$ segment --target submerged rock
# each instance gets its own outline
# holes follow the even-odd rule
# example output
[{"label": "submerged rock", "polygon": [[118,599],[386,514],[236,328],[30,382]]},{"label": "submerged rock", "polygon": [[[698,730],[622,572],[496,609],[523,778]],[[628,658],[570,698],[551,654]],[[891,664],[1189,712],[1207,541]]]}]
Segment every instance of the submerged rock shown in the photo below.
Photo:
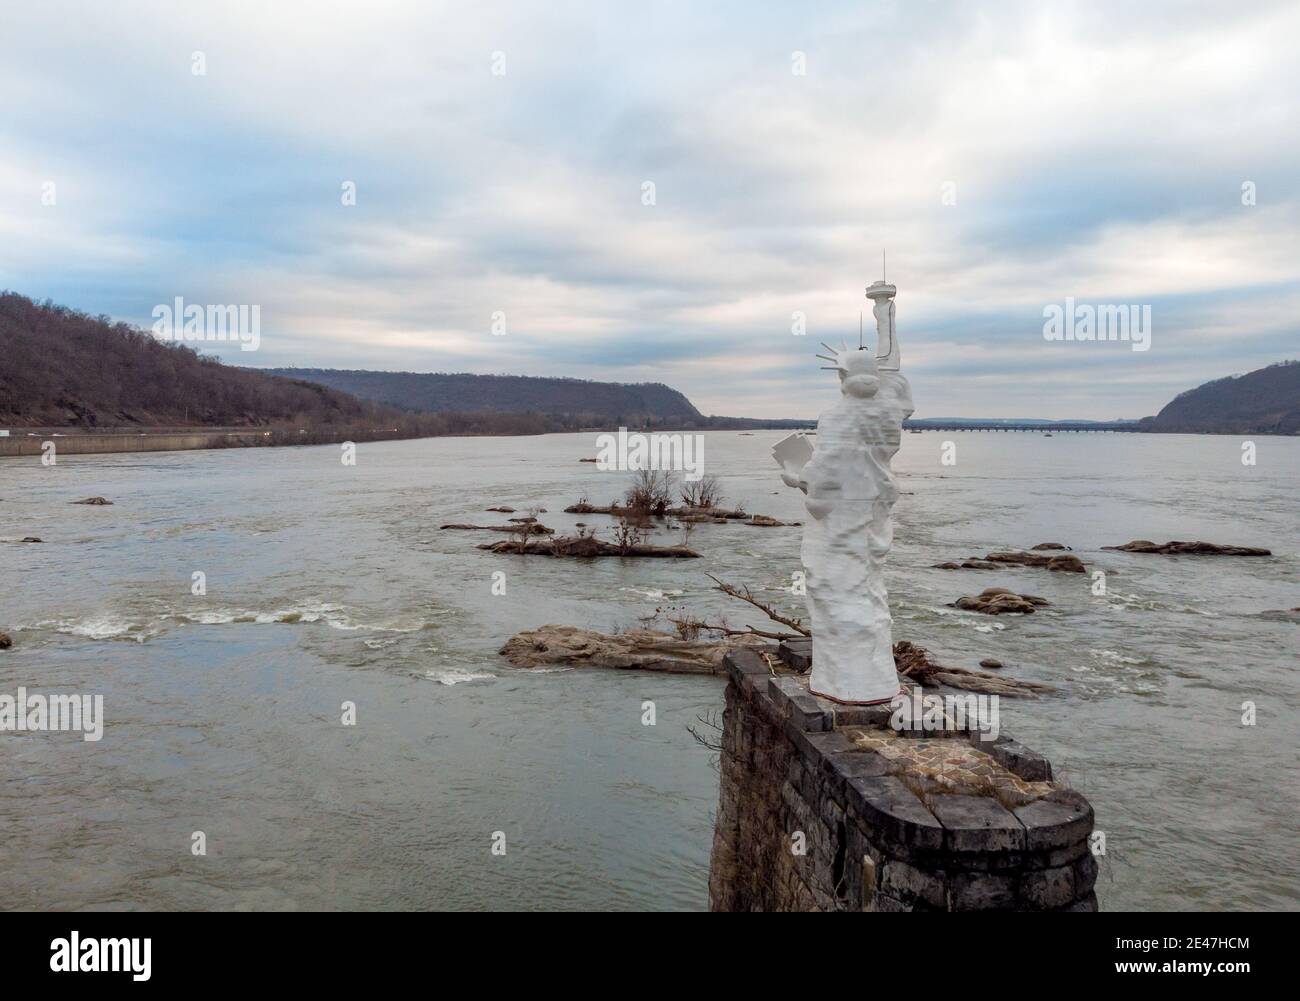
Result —
[{"label": "submerged rock", "polygon": [[509,519],[516,524],[493,526],[486,526],[463,523],[446,524],[439,526],[439,530],[474,530],[537,535],[553,535],[555,530],[531,519]]},{"label": "submerged rock", "polygon": [[1028,614],[1034,612],[1036,607],[1044,606],[1050,604],[1047,600],[1037,596],[1017,594],[1005,588],[995,587],[986,589],[977,596],[967,596],[959,598],[953,605],[961,609],[975,611],[987,614],[1020,613]]},{"label": "submerged rock", "polygon": [[583,558],[603,557],[699,558],[700,554],[684,546],[660,546],[642,543],[627,545],[606,542],[586,534],[520,543],[513,540],[502,540],[492,543],[480,544],[477,548],[499,553]]},{"label": "submerged rock", "polygon": [[43,539],[33,536],[29,536],[19,540],[23,543],[43,543]]},{"label": "submerged rock", "polygon": [[783,522],[769,516],[749,513],[740,508],[702,507],[685,505],[665,508],[661,511],[643,511],[617,504],[603,505],[594,505],[584,500],[564,508],[565,513],[576,514],[603,514],[618,518],[636,517],[674,518],[681,522],[696,524],[722,524],[737,522],[764,527],[785,527],[800,526],[801,522]]},{"label": "submerged rock", "polygon": [[12,645],[12,639],[10,635],[0,630],[0,650],[9,649]]},{"label": "submerged rock", "polygon": [[948,562],[934,565],[935,568],[951,570],[964,569],[980,569],[989,570],[1000,569],[1000,565],[989,561],[976,558],[969,558],[960,563],[954,562]]},{"label": "submerged rock", "polygon": [[93,496],[76,501],[70,502],[74,504],[99,506],[112,505],[112,502],[101,496]]},{"label": "submerged rock", "polygon": [[994,658],[985,658],[979,662],[979,666],[988,669],[1000,669],[1004,666],[1002,662]]},{"label": "submerged rock", "polygon": [[488,512],[509,513],[514,513],[516,509],[508,506],[499,506],[486,509]]},{"label": "submerged rock", "polygon": [[1062,544],[1053,542],[1047,543],[1039,543],[1030,548],[1035,551],[1052,550],[1068,550],[1071,548]]},{"label": "submerged rock", "polygon": [[1158,544],[1145,540],[1135,540],[1122,545],[1101,547],[1106,550],[1167,555],[1189,554],[1198,555],[1271,556],[1272,552],[1268,549],[1217,544],[1198,541],[1192,542],[1174,541]]}]

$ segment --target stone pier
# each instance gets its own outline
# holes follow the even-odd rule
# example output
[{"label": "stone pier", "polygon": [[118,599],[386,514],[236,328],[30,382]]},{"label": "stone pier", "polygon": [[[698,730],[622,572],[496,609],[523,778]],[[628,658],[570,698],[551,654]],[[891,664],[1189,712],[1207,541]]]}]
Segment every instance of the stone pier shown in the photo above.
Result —
[{"label": "stone pier", "polygon": [[976,910],[1095,911],[1097,864],[1087,845],[1094,821],[1092,808],[1079,793],[1054,783],[1049,761],[1004,735],[987,742],[969,728],[938,734],[894,730],[889,707],[844,707],[809,694],[806,675],[807,644],[791,643],[769,651],[738,650],[728,656],[720,792],[709,878],[710,909],[721,911],[959,911]]}]

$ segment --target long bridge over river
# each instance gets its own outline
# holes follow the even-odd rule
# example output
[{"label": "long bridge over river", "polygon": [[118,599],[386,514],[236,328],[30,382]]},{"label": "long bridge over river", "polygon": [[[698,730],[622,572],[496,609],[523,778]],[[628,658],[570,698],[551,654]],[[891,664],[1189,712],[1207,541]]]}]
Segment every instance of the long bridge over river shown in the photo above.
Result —
[{"label": "long bridge over river", "polygon": [[1130,433],[1140,432],[1141,428],[1134,422],[1065,422],[1046,424],[996,421],[982,422],[976,421],[946,422],[939,420],[911,421],[904,422],[904,430],[936,431],[1033,432],[1051,434],[1067,432]]}]

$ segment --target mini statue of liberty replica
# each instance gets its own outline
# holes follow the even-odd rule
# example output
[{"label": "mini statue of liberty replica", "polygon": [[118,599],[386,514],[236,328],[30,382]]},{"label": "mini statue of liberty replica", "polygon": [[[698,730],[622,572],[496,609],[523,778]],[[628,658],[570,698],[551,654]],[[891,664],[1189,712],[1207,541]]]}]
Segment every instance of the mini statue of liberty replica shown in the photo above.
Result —
[{"label": "mini statue of liberty replica", "polygon": [[815,449],[803,435],[790,436],[772,448],[786,484],[803,490],[809,517],[804,528],[801,555],[804,568],[813,644],[810,691],[841,703],[866,704],[890,701],[900,690],[892,650],[892,623],[882,569],[892,542],[892,507],[899,494],[889,464],[901,445],[902,421],[913,413],[910,386],[900,372],[900,354],[894,326],[894,286],[880,280],[867,287],[866,296],[873,300],[878,338],[876,355],[864,348],[836,350],[824,344],[840,380],[841,400],[819,416]]}]

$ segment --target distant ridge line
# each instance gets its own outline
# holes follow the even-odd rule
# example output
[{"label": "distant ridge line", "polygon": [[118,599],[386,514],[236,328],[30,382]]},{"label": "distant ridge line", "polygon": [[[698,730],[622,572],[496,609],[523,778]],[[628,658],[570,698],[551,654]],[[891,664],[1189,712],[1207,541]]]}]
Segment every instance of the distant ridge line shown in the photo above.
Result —
[{"label": "distant ridge line", "polygon": [[425,373],[364,370],[304,368],[260,369],[268,374],[315,383],[362,398],[408,410],[433,413],[462,411],[527,412],[563,416],[582,414],[608,418],[703,419],[702,415],[681,392],[661,383],[619,383],[551,376],[489,375],[466,373]]}]

